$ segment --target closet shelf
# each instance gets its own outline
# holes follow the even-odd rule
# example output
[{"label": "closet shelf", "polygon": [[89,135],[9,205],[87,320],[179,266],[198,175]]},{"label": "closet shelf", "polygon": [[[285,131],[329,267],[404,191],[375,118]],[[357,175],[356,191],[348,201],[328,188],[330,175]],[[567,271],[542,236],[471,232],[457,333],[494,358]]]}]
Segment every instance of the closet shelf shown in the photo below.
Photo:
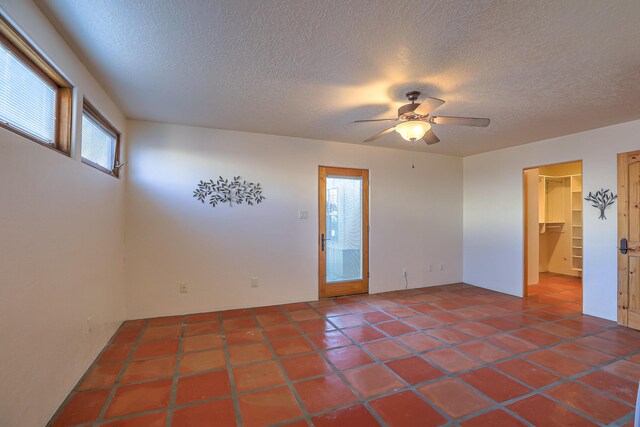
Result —
[{"label": "closet shelf", "polygon": [[[560,259],[569,260],[568,265],[562,267],[564,274],[570,274],[576,276],[581,276],[583,260],[583,214],[584,210],[582,198],[582,184],[580,175],[550,176],[538,175],[538,221],[540,225],[539,245],[554,246],[553,254]],[[551,256],[551,252],[547,251],[546,256]]]},{"label": "closet shelf", "polygon": [[572,220],[580,224],[573,223],[571,231],[572,239],[577,239],[571,241],[572,246],[571,249],[572,254],[571,263],[572,270],[580,272],[579,275],[582,275],[583,253],[582,227],[583,223],[582,218],[583,211],[582,198],[582,178],[577,176],[571,178],[571,204]]}]

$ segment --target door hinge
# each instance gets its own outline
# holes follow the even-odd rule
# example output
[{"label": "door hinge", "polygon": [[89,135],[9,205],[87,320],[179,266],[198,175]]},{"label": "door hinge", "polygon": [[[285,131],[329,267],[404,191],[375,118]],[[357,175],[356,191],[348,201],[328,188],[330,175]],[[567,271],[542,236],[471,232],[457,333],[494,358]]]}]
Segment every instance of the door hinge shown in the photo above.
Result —
[{"label": "door hinge", "polygon": [[368,271],[367,276],[368,280],[370,278],[370,274]]}]

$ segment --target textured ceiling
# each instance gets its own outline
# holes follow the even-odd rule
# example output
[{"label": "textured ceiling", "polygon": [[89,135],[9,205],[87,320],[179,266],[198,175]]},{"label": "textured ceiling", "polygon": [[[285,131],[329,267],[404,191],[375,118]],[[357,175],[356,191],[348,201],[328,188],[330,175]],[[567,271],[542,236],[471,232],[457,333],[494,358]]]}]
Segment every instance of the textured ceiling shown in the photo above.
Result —
[{"label": "textured ceiling", "polygon": [[640,118],[640,0],[505,0],[501,1],[297,0],[35,0],[129,118],[353,143],[357,143],[387,127],[384,123],[350,124],[355,119],[393,117],[407,90],[418,89],[426,95],[446,99],[446,104],[436,111],[440,115],[490,117],[489,128],[433,126],[442,143],[432,146],[405,143],[395,132],[371,144],[457,155],[467,155],[567,134]]}]

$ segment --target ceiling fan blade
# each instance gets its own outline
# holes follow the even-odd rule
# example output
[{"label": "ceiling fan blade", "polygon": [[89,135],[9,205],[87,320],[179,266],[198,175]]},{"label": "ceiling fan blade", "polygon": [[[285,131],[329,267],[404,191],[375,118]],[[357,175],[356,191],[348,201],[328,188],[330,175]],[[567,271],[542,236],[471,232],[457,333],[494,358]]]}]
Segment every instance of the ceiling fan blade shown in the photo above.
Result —
[{"label": "ceiling fan blade", "polygon": [[431,121],[436,124],[443,125],[454,125],[467,126],[482,127],[486,127],[490,124],[490,119],[486,118],[455,117],[434,116]]},{"label": "ceiling fan blade", "polygon": [[426,97],[414,111],[417,114],[423,115],[427,115],[445,103],[445,101],[440,99],[428,97]]},{"label": "ceiling fan blade", "polygon": [[396,121],[399,119],[395,118],[391,118],[389,119],[379,119],[361,120],[357,120],[350,123],[353,123],[370,122],[389,121]]},{"label": "ceiling fan blade", "polygon": [[402,106],[398,109],[398,117],[400,117],[406,114],[413,115],[415,111],[419,106],[421,104],[413,103],[409,103],[411,104],[406,104]]},{"label": "ceiling fan blade", "polygon": [[391,127],[376,134],[370,137],[363,141],[364,142],[370,142],[383,136],[390,133],[395,130],[395,127]]},{"label": "ceiling fan blade", "polygon": [[432,130],[430,130],[425,133],[423,140],[427,143],[425,144],[432,145],[437,143],[440,141],[439,139]]}]

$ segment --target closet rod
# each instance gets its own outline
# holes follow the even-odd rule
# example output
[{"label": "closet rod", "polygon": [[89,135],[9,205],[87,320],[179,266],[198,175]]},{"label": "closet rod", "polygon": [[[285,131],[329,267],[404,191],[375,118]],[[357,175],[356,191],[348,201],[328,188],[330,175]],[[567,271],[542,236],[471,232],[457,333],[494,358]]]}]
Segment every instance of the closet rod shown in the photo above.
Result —
[{"label": "closet rod", "polygon": [[578,176],[582,176],[582,174],[575,174],[563,175],[553,176],[540,174],[537,176],[541,177],[550,178],[566,178]]}]

